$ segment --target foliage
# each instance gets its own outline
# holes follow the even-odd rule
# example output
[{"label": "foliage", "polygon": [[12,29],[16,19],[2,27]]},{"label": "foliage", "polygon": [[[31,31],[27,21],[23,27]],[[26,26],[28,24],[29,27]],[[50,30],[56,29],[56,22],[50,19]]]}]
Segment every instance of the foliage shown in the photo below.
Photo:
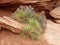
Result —
[{"label": "foliage", "polygon": [[[22,30],[22,33],[19,33],[26,37],[30,37],[28,38],[35,40],[39,38],[40,38],[40,37],[42,34],[42,29],[41,25],[39,21],[39,18],[36,16],[34,15],[38,15],[36,14],[41,15],[39,13],[35,12],[31,6],[27,7],[28,6],[21,6],[21,8],[20,6],[12,16],[12,18],[19,22],[21,22],[25,24],[25,26]],[[39,15],[39,17],[40,17],[40,16]]]}]

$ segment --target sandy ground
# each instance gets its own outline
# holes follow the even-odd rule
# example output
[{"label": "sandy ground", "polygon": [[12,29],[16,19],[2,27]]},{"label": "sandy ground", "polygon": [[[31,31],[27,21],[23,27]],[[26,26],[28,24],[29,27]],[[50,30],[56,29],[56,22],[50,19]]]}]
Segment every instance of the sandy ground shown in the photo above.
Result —
[{"label": "sandy ground", "polygon": [[11,32],[5,30],[1,30],[3,31],[0,31],[0,45],[48,45],[47,41],[43,38],[41,40],[35,41],[27,39],[25,39],[16,34],[14,34]]},{"label": "sandy ground", "polygon": [[45,35],[45,37],[49,44],[58,45],[60,45],[60,24],[53,23],[52,21],[47,20],[47,27],[44,37]]}]

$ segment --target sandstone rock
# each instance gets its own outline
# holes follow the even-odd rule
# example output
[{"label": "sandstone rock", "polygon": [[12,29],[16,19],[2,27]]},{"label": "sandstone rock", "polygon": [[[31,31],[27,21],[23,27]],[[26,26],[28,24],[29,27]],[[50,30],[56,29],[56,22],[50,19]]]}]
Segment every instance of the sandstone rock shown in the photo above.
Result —
[{"label": "sandstone rock", "polygon": [[56,23],[57,21],[60,25],[60,20],[56,20]]},{"label": "sandstone rock", "polygon": [[0,0],[0,6],[12,5],[13,4],[21,2],[18,0],[19,1],[15,0]]},{"label": "sandstone rock", "polygon": [[60,6],[60,0],[58,0],[55,7]]},{"label": "sandstone rock", "polygon": [[[0,8],[0,28],[3,28],[6,29],[15,33],[19,33],[21,31],[18,29],[17,28],[14,28],[8,25],[6,25],[6,19],[3,18],[3,16],[10,16],[13,12],[9,11],[9,10],[2,9]],[[5,20],[5,23],[1,23],[1,21]],[[16,30],[18,30],[16,31]],[[8,21],[9,22],[9,21]],[[0,30],[1,30],[1,29]],[[16,29],[16,30],[15,29]]]},{"label": "sandstone rock", "polygon": [[50,11],[54,9],[55,7],[56,2],[57,4],[57,0],[53,0],[45,3],[47,5],[43,6],[46,7],[44,8]]},{"label": "sandstone rock", "polygon": [[21,1],[25,3],[29,3],[40,2],[50,1],[52,0],[23,0]]},{"label": "sandstone rock", "polygon": [[21,2],[24,3],[32,3],[41,2],[48,1],[52,1],[50,0],[1,0],[0,2],[0,6],[4,6],[16,4],[21,4]]},{"label": "sandstone rock", "polygon": [[60,6],[57,7],[50,12],[50,15],[56,19],[55,21],[60,24]]},{"label": "sandstone rock", "polygon": [[0,26],[5,29],[9,30],[15,33],[20,33],[20,32],[22,29],[23,25],[15,21],[11,18],[10,17],[2,16],[4,17],[0,17]]},{"label": "sandstone rock", "polygon": [[60,20],[60,6],[57,7],[50,12],[51,16],[53,16],[55,18],[59,18]]}]

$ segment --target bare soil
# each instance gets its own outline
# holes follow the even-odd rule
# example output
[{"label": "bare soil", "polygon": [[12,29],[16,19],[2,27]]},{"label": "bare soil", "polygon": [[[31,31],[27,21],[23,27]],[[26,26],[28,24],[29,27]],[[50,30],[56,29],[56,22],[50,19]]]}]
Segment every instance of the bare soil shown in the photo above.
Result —
[{"label": "bare soil", "polygon": [[0,30],[0,45],[48,45],[47,41],[43,38],[41,40],[35,41],[27,39],[25,39],[23,38],[18,35],[6,30],[2,30],[1,32]]}]

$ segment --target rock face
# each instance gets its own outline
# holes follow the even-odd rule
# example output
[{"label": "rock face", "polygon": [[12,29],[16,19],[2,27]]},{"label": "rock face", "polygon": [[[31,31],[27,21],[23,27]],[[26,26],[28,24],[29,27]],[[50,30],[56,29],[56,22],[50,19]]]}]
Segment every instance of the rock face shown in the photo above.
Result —
[{"label": "rock face", "polygon": [[58,0],[57,4],[56,2],[56,7],[59,6],[60,6],[60,0]]},{"label": "rock face", "polygon": [[57,7],[50,12],[50,15],[58,20],[55,21],[58,23],[60,23],[60,6]]},{"label": "rock face", "polygon": [[57,0],[53,0],[45,3],[47,5],[43,7],[46,7],[44,8],[50,11],[54,9],[57,2]]},{"label": "rock face", "polygon": [[0,6],[4,6],[16,4],[21,4],[21,2],[24,3],[32,3],[41,2],[48,1],[52,1],[50,0],[1,0],[0,2]]},{"label": "rock face", "polygon": [[57,7],[50,12],[51,16],[53,16],[55,18],[59,18],[60,20],[60,6]]},{"label": "rock face", "polygon": [[[40,1],[36,0],[31,0],[33,1],[29,0],[17,0],[19,1],[15,0],[7,0],[9,1],[5,0],[1,0],[0,3],[0,7],[3,7],[4,9],[4,5],[6,9],[14,11],[18,8],[16,7],[19,7],[21,5],[30,5],[38,9],[35,10],[41,10],[45,8],[43,6],[47,5],[46,4],[46,2],[44,1],[50,1],[52,0],[38,0]],[[42,3],[37,3],[37,2],[41,2]]]},{"label": "rock face", "polygon": [[9,30],[15,33],[20,33],[22,27],[20,26],[24,26],[19,23],[13,20],[12,18],[4,16],[5,17],[0,17],[0,24],[1,28],[3,28],[7,30]]},{"label": "rock face", "polygon": [[0,2],[0,6],[2,6],[11,5],[19,2],[20,1],[14,0],[1,0]]}]

